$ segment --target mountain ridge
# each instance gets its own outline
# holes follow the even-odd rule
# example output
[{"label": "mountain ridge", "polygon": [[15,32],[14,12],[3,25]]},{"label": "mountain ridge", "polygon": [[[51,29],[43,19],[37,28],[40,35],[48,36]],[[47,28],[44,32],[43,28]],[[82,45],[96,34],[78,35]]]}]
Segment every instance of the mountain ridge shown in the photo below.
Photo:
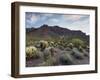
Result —
[{"label": "mountain ridge", "polygon": [[61,36],[68,37],[80,37],[84,39],[84,38],[88,40],[89,39],[89,35],[85,35],[87,34],[85,33],[80,30],[71,30],[66,28],[62,28],[62,27],[56,25],[54,26],[49,26],[45,24],[43,25],[38,28],[32,28],[34,27],[30,28],[26,28],[26,34],[34,37],[34,36],[37,37],[35,36],[39,37],[48,38],[53,38]]}]

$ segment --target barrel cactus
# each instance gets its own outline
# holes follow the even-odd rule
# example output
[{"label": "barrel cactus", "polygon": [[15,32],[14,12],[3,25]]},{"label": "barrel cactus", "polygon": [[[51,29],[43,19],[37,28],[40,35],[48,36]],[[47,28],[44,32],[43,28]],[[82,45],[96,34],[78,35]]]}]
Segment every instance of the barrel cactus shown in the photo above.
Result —
[{"label": "barrel cactus", "polygon": [[73,43],[69,43],[67,46],[72,49],[74,47]]},{"label": "barrel cactus", "polygon": [[41,39],[40,44],[41,51],[45,51],[43,50],[48,47],[48,42],[43,40],[42,41]]},{"label": "barrel cactus", "polygon": [[30,47],[26,47],[26,58],[28,59],[32,58],[36,58],[38,56],[37,51],[38,51],[36,47],[32,46],[28,46]]}]

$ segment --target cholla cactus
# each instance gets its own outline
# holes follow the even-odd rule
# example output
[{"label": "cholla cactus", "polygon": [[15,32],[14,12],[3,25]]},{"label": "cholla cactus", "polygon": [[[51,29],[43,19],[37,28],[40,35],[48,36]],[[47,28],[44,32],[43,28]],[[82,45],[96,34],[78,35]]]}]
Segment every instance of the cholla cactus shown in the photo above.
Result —
[{"label": "cholla cactus", "polygon": [[72,49],[74,47],[73,43],[68,43],[70,44],[66,45]]},{"label": "cholla cactus", "polygon": [[79,51],[83,52],[83,50],[82,46],[79,46]]},{"label": "cholla cactus", "polygon": [[30,47],[26,47],[26,58],[28,59],[32,58],[36,58],[37,56],[37,48],[33,46],[28,46]]},{"label": "cholla cactus", "polygon": [[40,41],[40,46],[42,52],[45,48],[49,47],[48,46],[48,42],[43,40]]},{"label": "cholla cactus", "polygon": [[54,47],[58,47],[58,45],[56,41],[54,44]]},{"label": "cholla cactus", "polygon": [[86,51],[89,52],[89,46],[87,44]]},{"label": "cholla cactus", "polygon": [[64,35],[59,37],[61,38],[60,39],[59,38],[60,44],[58,44],[62,46],[65,47],[66,39]]},{"label": "cholla cactus", "polygon": [[45,61],[51,57],[55,56],[56,52],[56,51],[53,47],[49,47],[47,48],[43,51],[44,57],[44,59]]},{"label": "cholla cactus", "polygon": [[54,47],[55,43],[53,41],[49,41],[51,42],[48,42],[50,47]]},{"label": "cholla cactus", "polygon": [[51,50],[50,52],[51,47],[46,48],[43,52],[44,56],[44,61],[45,61],[49,58],[51,57]]},{"label": "cholla cactus", "polygon": [[34,44],[34,41],[30,40],[27,40],[26,42],[26,46],[29,46]]}]

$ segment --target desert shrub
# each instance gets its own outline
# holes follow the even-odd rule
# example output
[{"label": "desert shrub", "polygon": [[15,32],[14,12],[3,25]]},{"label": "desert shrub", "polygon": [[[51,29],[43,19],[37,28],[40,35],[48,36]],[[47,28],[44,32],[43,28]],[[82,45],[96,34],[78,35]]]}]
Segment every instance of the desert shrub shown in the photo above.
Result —
[{"label": "desert shrub", "polygon": [[50,59],[47,60],[38,65],[39,66],[52,66],[52,60]]},{"label": "desert shrub", "polygon": [[52,47],[50,48],[51,56],[54,56],[57,51],[57,49],[56,51],[54,47]]},{"label": "desert shrub", "polygon": [[26,57],[27,59],[36,58],[39,56],[38,53],[38,52],[37,48],[33,46],[28,46],[30,47],[26,47]]},{"label": "desert shrub", "polygon": [[54,56],[56,52],[56,51],[53,47],[49,47],[47,48],[43,51],[44,57],[44,59],[45,61],[50,58]]},{"label": "desert shrub", "polygon": [[84,56],[89,57],[89,52],[84,49],[83,48],[83,52]]},{"label": "desert shrub", "polygon": [[65,51],[71,51],[73,50],[69,47],[67,47],[66,46]]},{"label": "desert shrub", "polygon": [[49,58],[51,57],[51,50],[50,52],[51,47],[46,48],[43,52],[44,56],[44,61],[45,61]]},{"label": "desert shrub", "polygon": [[85,50],[87,47],[87,45],[85,44],[82,46]]},{"label": "desert shrub", "polygon": [[65,45],[65,40],[64,36],[60,36],[58,42],[57,41],[58,45],[63,46]]},{"label": "desert shrub", "polygon": [[76,48],[73,48],[72,51],[73,51],[72,54],[76,59],[83,59],[84,58],[84,54],[82,52],[78,52],[80,51]]},{"label": "desert shrub", "polygon": [[42,40],[38,43],[40,43],[41,52],[42,51],[49,46],[47,41]]},{"label": "desert shrub", "polygon": [[59,44],[59,49],[64,50],[64,47],[60,45]]},{"label": "desert shrub", "polygon": [[57,42],[55,42],[53,47],[58,47],[58,46]]},{"label": "desert shrub", "polygon": [[51,59],[52,65],[58,65],[59,64],[59,60],[57,58],[53,57]]},{"label": "desert shrub", "polygon": [[53,65],[53,59],[52,58],[48,58],[45,63],[46,66],[50,66]]},{"label": "desert shrub", "polygon": [[34,45],[36,48],[40,48],[40,42],[38,41],[34,41]]},{"label": "desert shrub", "polygon": [[66,41],[63,46],[65,48],[69,47],[67,46],[68,44],[68,42]]},{"label": "desert shrub", "polygon": [[56,58],[54,57],[49,57],[45,60],[47,61],[44,61],[37,66],[53,66],[58,64],[58,62]]},{"label": "desert shrub", "polygon": [[71,55],[69,54],[62,54],[60,57],[60,63],[63,65],[69,65],[74,64],[74,61]]},{"label": "desert shrub", "polygon": [[89,46],[86,46],[86,51],[89,52]]},{"label": "desert shrub", "polygon": [[30,46],[34,44],[35,43],[31,40],[27,40],[29,41],[26,41],[26,46]]},{"label": "desert shrub", "polygon": [[55,57],[51,57],[49,58],[45,61],[43,65],[48,66],[52,66],[60,64],[59,63]]},{"label": "desert shrub", "polygon": [[71,44],[72,42],[74,46],[78,48],[80,47],[78,46],[83,46],[84,45],[84,41],[80,39],[76,38],[75,38],[71,40]]}]

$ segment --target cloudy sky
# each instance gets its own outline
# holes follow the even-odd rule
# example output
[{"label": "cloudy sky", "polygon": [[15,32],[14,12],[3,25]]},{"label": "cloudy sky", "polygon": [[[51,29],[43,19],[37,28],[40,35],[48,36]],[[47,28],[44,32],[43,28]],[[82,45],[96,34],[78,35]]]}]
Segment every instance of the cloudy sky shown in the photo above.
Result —
[{"label": "cloudy sky", "polygon": [[82,30],[80,31],[87,33],[85,34],[89,34],[89,26],[90,28],[89,23],[89,18],[90,16],[89,15],[85,15],[73,14],[59,14],[45,13],[38,13],[30,12],[26,12],[25,22],[26,28],[30,28],[33,27],[37,28],[44,24],[46,24],[50,26],[58,25],[58,26],[66,28],[73,30]]}]

